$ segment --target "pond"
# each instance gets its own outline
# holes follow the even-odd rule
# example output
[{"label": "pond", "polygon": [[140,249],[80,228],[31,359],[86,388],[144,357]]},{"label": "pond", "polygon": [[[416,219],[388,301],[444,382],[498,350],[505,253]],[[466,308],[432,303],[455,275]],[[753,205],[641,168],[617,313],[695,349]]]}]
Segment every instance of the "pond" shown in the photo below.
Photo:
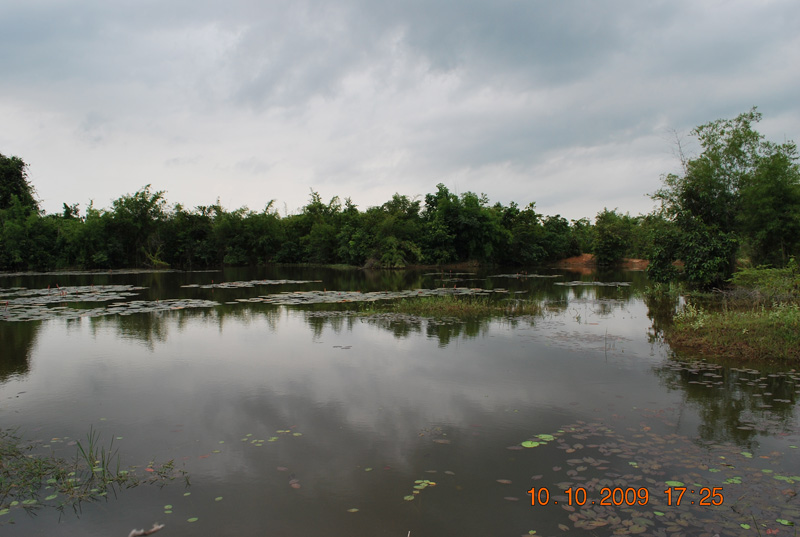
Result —
[{"label": "pond", "polygon": [[[50,487],[26,505],[0,498],[0,534],[14,536],[128,535],[131,529],[166,524],[158,536],[373,535],[425,537],[508,535],[795,535],[792,523],[800,523],[800,422],[797,414],[800,376],[796,370],[720,366],[676,355],[659,338],[664,308],[644,299],[645,275],[634,271],[598,275],[554,270],[522,275],[499,270],[453,273],[270,267],[199,272],[60,273],[0,276],[0,429],[12,429],[37,453],[72,459],[92,434],[100,446],[113,446],[121,467],[142,477],[172,460],[171,478],[149,484],[101,489],[93,501],[70,503]],[[541,315],[512,318],[435,320],[395,314],[357,315],[377,301],[434,294],[484,294],[493,300],[541,302]]]}]

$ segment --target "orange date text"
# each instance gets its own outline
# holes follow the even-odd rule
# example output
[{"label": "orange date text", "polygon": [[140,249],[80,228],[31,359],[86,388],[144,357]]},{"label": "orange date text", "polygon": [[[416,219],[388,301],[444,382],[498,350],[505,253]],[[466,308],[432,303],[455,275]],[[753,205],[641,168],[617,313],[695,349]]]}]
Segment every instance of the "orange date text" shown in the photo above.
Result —
[{"label": "orange date text", "polygon": [[[600,490],[600,499],[590,499],[585,488],[579,487],[571,487],[560,493],[566,496],[566,505],[577,506],[591,505],[610,506],[622,506],[647,505],[650,500],[650,491],[644,487],[613,487],[605,487]],[[672,506],[677,506],[689,504],[703,506],[717,506],[722,505],[724,498],[722,492],[722,487],[703,487],[696,490],[685,487],[670,487],[663,491],[667,505]],[[551,500],[550,490],[546,487],[534,487],[526,492],[531,496],[531,506],[541,505],[558,504],[559,500]]]}]

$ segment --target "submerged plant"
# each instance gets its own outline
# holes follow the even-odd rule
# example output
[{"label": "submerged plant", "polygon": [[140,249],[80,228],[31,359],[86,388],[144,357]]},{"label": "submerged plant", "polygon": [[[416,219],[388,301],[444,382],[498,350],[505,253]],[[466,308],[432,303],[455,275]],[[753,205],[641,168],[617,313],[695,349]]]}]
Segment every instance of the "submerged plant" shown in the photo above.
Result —
[{"label": "submerged plant", "polygon": [[[149,474],[146,478],[138,476],[133,470],[123,469],[118,451],[113,445],[113,439],[107,448],[100,443],[100,433],[91,428],[84,442],[78,441],[76,455],[72,461],[57,457],[31,453],[33,446],[27,445],[12,431],[0,430],[0,518],[15,509],[30,510],[47,506],[55,507],[61,510],[70,505],[75,510],[81,502],[95,500],[105,496],[117,487],[129,488],[144,483],[164,484],[183,474],[188,485],[188,477],[184,471],[175,471],[173,460],[159,466],[152,462],[148,466]],[[0,519],[0,525],[11,520]]]}]

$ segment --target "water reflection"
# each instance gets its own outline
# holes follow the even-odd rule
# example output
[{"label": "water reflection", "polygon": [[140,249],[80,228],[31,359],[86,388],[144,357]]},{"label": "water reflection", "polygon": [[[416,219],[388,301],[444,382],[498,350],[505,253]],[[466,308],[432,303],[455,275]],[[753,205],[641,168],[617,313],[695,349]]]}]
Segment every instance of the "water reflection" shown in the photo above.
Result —
[{"label": "water reflection", "polygon": [[[671,362],[669,350],[651,337],[656,323],[652,307],[640,298],[645,279],[642,273],[614,273],[607,278],[630,285],[594,286],[594,276],[560,272],[555,279],[513,275],[346,271],[274,268],[255,272],[238,269],[221,272],[106,276],[109,284],[150,285],[146,299],[182,298],[217,301],[219,306],[46,322],[0,323],[0,333],[31,372],[15,386],[7,372],[0,384],[0,395],[9,395],[23,385],[21,398],[3,397],[2,427],[24,424],[45,449],[62,453],[66,446],[46,439],[80,436],[90,425],[107,437],[118,435],[126,463],[141,465],[152,459],[174,459],[192,475],[191,496],[172,486],[159,491],[124,491],[117,503],[88,507],[80,525],[44,518],[9,529],[25,536],[44,526],[48,535],[113,534],[121,512],[161,513],[163,504],[176,506],[168,530],[177,537],[197,534],[294,535],[324,532],[334,537],[375,533],[377,527],[390,535],[414,535],[555,534],[591,519],[624,530],[608,521],[611,512],[632,523],[639,515],[654,523],[653,534],[682,532],[678,520],[698,522],[718,533],[739,528],[727,505],[716,511],[671,506],[659,520],[652,510],[609,509],[604,515],[531,507],[525,492],[535,482],[554,491],[562,484],[624,479],[633,486],[662,486],[663,479],[690,479],[711,483],[737,476],[693,475],[703,465],[724,455],[729,464],[742,466],[744,447],[754,456],[752,474],[762,474],[758,464],[796,476],[798,462],[774,455],[796,439],[798,376]],[[445,322],[399,315],[357,316],[358,304],[287,306],[236,301],[283,291],[334,289],[376,291],[452,286],[454,278],[487,289],[508,289],[498,300],[538,300],[544,304],[541,316]],[[180,286],[261,279],[323,280],[308,284],[206,289]],[[543,432],[558,438],[547,445],[524,451],[519,443]],[[409,503],[403,500],[419,478],[438,482]],[[194,527],[184,521],[195,515],[201,519]],[[554,285],[577,280],[591,285]]]},{"label": "water reflection", "polygon": [[8,323],[0,322],[0,344],[2,352],[0,352],[0,384],[13,376],[25,375],[30,371],[29,358],[35,345],[38,332],[41,325],[41,320],[24,323]]},{"label": "water reflection", "polygon": [[680,391],[685,403],[696,409],[700,418],[696,433],[698,440],[717,443],[730,442],[752,450],[759,436],[796,433],[796,421],[797,393],[800,387],[800,376],[790,373],[764,373],[755,370],[731,368],[703,362],[684,362],[672,361],[661,364],[653,369],[667,388]]}]

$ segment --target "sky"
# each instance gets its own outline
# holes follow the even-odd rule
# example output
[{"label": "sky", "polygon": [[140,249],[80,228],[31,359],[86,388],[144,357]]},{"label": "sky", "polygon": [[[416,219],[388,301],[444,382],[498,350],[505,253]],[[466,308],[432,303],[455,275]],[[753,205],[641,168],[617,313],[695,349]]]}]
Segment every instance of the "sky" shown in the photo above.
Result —
[{"label": "sky", "polygon": [[642,215],[655,207],[648,195],[660,187],[662,174],[680,172],[676,139],[689,157],[700,153],[691,128],[721,118],[732,118],[757,106],[764,118],[755,128],[771,141],[799,140],[800,124],[800,3],[795,0],[391,0],[3,0],[0,4],[0,154],[22,157],[45,212],[60,212],[63,203],[109,208],[113,200],[148,186],[187,208],[219,202],[227,209],[264,210],[270,200],[281,215],[298,213],[316,191],[324,200],[349,198],[362,210],[387,202],[396,193],[421,200],[441,182],[452,192],[486,194],[491,203],[536,204],[537,212],[573,219],[591,217],[606,208]]}]

